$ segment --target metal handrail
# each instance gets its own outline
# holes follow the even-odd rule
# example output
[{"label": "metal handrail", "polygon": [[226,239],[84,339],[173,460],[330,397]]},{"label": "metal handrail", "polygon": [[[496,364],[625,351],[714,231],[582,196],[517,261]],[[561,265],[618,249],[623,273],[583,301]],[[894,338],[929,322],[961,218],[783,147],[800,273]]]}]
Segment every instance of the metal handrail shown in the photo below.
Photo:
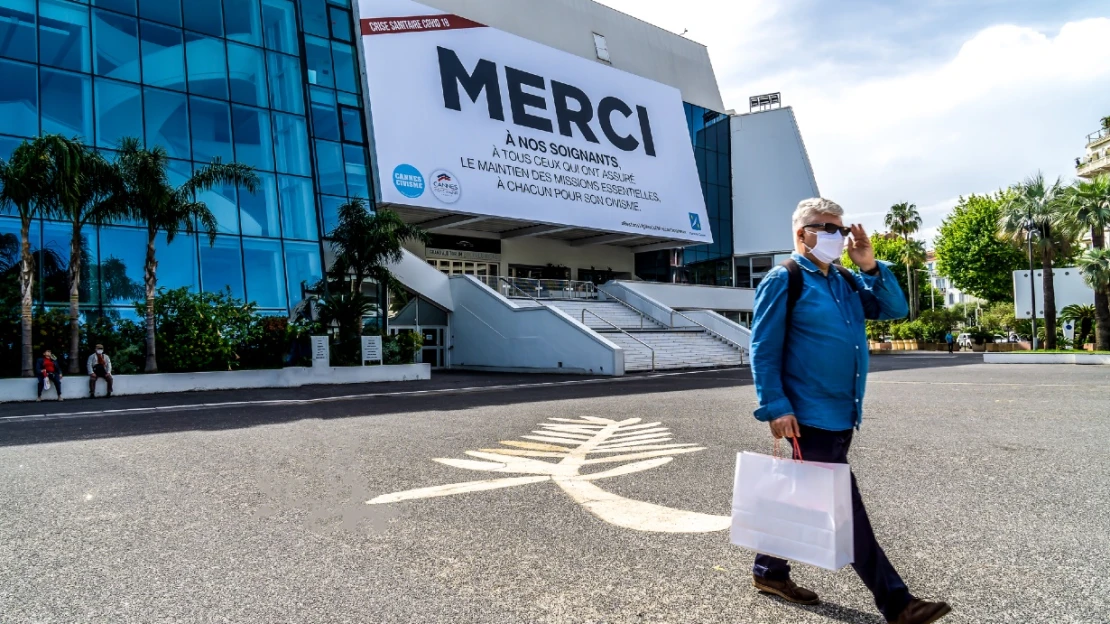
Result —
[{"label": "metal handrail", "polygon": [[[677,329],[674,324],[674,315],[678,315],[697,326],[701,328],[706,332],[714,336],[720,340],[733,346],[741,352],[741,361],[747,350],[743,345],[711,329],[705,325],[678,311],[671,308],[670,313],[671,317],[670,324],[670,329]],[[642,319],[643,313],[611,293],[605,292],[606,295],[621,303],[627,307],[636,311],[641,314]]]},{"label": "metal handrail", "polygon": [[475,276],[478,280],[489,285],[493,282],[511,284],[518,292],[525,292],[517,283],[530,285],[537,291],[544,289],[551,291],[571,292],[574,298],[591,298],[596,295],[597,291],[596,285],[591,282],[585,281],[550,279],[541,279],[503,276]]},{"label": "metal handrail", "polygon": [[[641,329],[643,329],[643,322],[647,314],[612,294],[606,291],[601,291],[608,297],[623,305],[630,310],[637,314],[641,317]],[[672,329],[673,327],[673,318],[672,320]]]},{"label": "metal handrail", "polygon": [[655,373],[656,367],[656,350],[646,343],[632,335],[623,329],[603,318],[596,313],[587,309],[582,309],[582,324],[585,325],[585,316],[587,312],[594,316],[605,323],[647,348],[651,351],[651,371]]},{"label": "metal handrail", "polygon": [[546,307],[541,301],[526,292],[518,287],[513,283],[507,280],[509,279],[501,276],[498,283],[503,282],[510,286],[511,288],[515,289],[526,297],[542,307]]}]

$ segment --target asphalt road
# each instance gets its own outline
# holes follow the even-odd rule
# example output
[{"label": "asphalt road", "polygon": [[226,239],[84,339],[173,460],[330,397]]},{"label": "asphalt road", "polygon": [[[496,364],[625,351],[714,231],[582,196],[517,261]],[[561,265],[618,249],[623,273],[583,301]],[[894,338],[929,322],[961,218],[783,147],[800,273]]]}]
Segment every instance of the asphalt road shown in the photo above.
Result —
[{"label": "asphalt road", "polygon": [[[801,609],[755,594],[750,586],[750,553],[729,545],[727,531],[667,534],[624,527],[619,516],[637,501],[710,516],[728,515],[736,451],[770,452],[768,428],[749,417],[756,401],[747,370],[731,370],[619,380],[442,374],[430,383],[363,389],[341,398],[335,388],[279,393],[178,396],[0,407],[0,622],[62,622],[655,623],[659,622],[880,623],[868,594],[850,568],[834,573],[797,565],[794,578],[822,594],[824,605]],[[975,356],[908,355],[874,357],[863,427],[851,457],[880,540],[915,594],[948,599],[957,610],[946,622],[1110,623],[1110,548],[1109,371],[1101,367],[986,366]],[[678,442],[703,448],[638,472],[590,482],[619,499],[608,508],[600,498],[573,496],[551,480],[380,505],[364,504],[375,497],[420,488],[522,475],[473,471],[476,464],[445,465],[433,459],[483,461],[465,452],[509,447],[498,443],[553,444],[525,438],[541,424],[592,418],[661,422]]]}]

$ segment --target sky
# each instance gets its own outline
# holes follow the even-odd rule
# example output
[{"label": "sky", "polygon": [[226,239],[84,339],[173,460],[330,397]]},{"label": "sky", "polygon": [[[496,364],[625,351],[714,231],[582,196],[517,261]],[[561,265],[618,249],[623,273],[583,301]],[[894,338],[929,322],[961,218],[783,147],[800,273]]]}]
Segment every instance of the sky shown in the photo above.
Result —
[{"label": "sky", "polygon": [[614,8],[707,45],[727,108],[746,113],[748,96],[781,91],[784,105],[793,107],[822,195],[843,205],[850,218],[875,230],[883,230],[883,214],[894,203],[915,203],[924,221],[920,238],[932,242],[939,225],[961,196],[995,192],[1039,171],[1052,178],[1074,179],[1074,159],[1085,154],[1086,137],[1110,111],[1110,2],[1103,0],[708,0],[598,0]]}]

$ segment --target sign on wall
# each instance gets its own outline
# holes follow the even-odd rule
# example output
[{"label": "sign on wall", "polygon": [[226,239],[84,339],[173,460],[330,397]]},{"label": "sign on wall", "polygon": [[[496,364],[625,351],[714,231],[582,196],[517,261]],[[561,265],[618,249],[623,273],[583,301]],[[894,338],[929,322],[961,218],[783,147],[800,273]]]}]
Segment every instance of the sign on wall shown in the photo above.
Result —
[{"label": "sign on wall", "polygon": [[326,336],[311,336],[312,361],[314,367],[326,367],[330,366],[330,349],[329,338]]},{"label": "sign on wall", "polygon": [[383,342],[381,336],[362,336],[362,363],[375,362],[384,363],[383,356]]},{"label": "sign on wall", "polygon": [[380,198],[381,203],[419,207],[709,243],[712,238],[679,90],[407,0],[359,0]]}]

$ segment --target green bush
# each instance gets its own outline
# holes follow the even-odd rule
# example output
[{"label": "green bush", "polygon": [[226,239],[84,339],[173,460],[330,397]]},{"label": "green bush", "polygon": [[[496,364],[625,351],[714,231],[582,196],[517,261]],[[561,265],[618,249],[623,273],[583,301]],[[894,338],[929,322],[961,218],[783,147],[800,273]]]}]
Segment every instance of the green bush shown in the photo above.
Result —
[{"label": "green bush", "polygon": [[[226,371],[240,368],[238,350],[248,339],[256,306],[234,298],[228,293],[194,293],[185,288],[173,290],[160,289],[154,303],[159,368],[163,372]],[[144,312],[140,304],[139,313]]]},{"label": "green bush", "polygon": [[246,369],[271,369],[283,367],[290,344],[290,326],[287,319],[283,317],[264,316],[255,318],[251,321],[246,340],[240,345],[239,356],[240,367]]}]

